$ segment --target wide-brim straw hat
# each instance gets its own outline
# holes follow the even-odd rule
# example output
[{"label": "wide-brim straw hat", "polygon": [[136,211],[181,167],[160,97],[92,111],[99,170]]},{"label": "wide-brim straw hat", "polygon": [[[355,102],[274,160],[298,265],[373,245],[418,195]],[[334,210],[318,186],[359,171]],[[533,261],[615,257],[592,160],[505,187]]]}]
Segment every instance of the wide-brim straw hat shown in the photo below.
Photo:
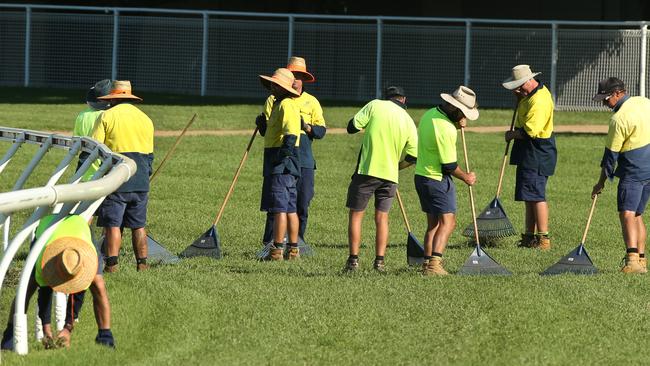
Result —
[{"label": "wide-brim straw hat", "polygon": [[309,83],[315,82],[315,78],[312,74],[307,71],[306,62],[304,58],[300,57],[291,57],[286,68],[291,71],[294,75],[299,74],[303,75],[303,81]]},{"label": "wide-brim straw hat", "polygon": [[54,291],[69,294],[79,292],[88,288],[97,272],[98,266],[98,259],[97,254],[92,244],[76,237],[66,236],[57,239],[47,245],[42,257],[42,278]]},{"label": "wide-brim straw hat", "polygon": [[112,84],[110,94],[96,98],[101,100],[118,99],[130,99],[135,100],[142,101],[142,99],[132,94],[132,90],[130,81],[126,80],[115,80]]},{"label": "wide-brim straw hat", "polygon": [[479,112],[477,108],[476,95],[474,91],[467,87],[460,85],[452,94],[440,93],[441,98],[450,104],[460,109],[466,118],[470,120],[476,120],[479,116]]},{"label": "wide-brim straw hat", "polygon": [[278,68],[272,76],[259,75],[261,83],[267,90],[271,90],[271,84],[276,84],[290,93],[294,96],[300,96],[300,93],[293,88],[293,83],[295,80],[293,73],[289,70],[285,68]]},{"label": "wide-brim straw hat", "polygon": [[512,68],[512,76],[502,82],[503,87],[509,90],[514,90],[521,86],[529,80],[533,79],[533,78],[538,75],[542,72],[533,73],[529,65],[518,65]]}]

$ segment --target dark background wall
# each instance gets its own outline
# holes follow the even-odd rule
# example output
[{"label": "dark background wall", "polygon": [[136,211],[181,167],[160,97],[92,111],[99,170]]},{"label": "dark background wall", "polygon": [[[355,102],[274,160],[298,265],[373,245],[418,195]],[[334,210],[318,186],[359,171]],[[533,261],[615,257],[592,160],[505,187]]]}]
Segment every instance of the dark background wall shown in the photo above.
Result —
[{"label": "dark background wall", "polygon": [[16,3],[100,6],[137,7],[148,7],[215,10],[321,14],[407,16],[515,19],[574,20],[604,20],[613,21],[650,19],[650,2],[643,0],[544,0],[540,1],[502,0],[489,1],[483,0],[429,1],[422,0],[382,2],[376,1],[326,0],[317,1],[263,0],[193,0],[179,1],[157,0],[115,0],[111,1],[99,0],[92,1],[74,0],[8,0],[7,2]]}]

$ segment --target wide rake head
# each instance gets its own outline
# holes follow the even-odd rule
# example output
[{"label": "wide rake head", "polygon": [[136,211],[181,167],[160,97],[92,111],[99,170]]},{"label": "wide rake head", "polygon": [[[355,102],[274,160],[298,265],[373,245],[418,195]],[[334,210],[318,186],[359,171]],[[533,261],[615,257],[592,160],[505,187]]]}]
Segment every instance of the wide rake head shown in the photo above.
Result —
[{"label": "wide rake head", "polygon": [[542,275],[555,275],[567,273],[586,275],[597,274],[598,270],[594,265],[582,243],[580,245],[570,252],[556,263],[551,266],[539,274]]},{"label": "wide rake head", "polygon": [[180,258],[170,252],[154,239],[151,236],[147,235],[148,259],[151,263],[168,264],[174,264],[179,262]]},{"label": "wide rake head", "polygon": [[201,236],[197,239],[180,254],[181,257],[187,257],[185,258],[200,256],[205,256],[217,259],[221,259],[222,255],[218,233],[214,225]]},{"label": "wide rake head", "polygon": [[465,263],[459,270],[457,274],[460,275],[503,275],[507,276],[512,275],[512,273],[493,259],[482,249],[480,245],[477,245]]},{"label": "wide rake head", "polygon": [[424,249],[422,245],[414,235],[409,231],[407,242],[407,261],[409,266],[422,265],[424,258]]},{"label": "wide rake head", "polygon": [[[512,236],[517,234],[517,233],[507,216],[498,198],[494,198],[490,203],[477,218],[476,222],[478,229],[479,238],[488,240]],[[474,236],[474,226],[472,222],[465,229],[462,234],[463,236],[473,238]]]}]

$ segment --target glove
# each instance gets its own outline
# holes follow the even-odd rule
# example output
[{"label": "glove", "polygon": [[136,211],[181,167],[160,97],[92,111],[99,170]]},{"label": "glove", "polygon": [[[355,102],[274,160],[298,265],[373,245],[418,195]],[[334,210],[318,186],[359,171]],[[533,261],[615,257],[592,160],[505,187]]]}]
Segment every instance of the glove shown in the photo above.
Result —
[{"label": "glove", "polygon": [[258,115],[255,120],[256,125],[259,127],[267,122],[266,117],[264,114],[265,113],[262,113]]}]

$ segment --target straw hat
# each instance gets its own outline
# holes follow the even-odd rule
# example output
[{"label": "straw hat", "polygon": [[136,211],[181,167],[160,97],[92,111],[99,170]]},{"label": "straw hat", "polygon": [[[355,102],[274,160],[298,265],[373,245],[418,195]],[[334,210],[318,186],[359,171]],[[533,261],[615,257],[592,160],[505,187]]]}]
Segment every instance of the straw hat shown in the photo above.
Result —
[{"label": "straw hat", "polygon": [[476,120],[479,116],[479,112],[477,108],[476,99],[476,95],[474,91],[467,87],[460,85],[452,94],[440,93],[441,98],[450,104],[460,109],[463,113],[466,118],[470,120]]},{"label": "straw hat", "polygon": [[312,74],[307,71],[306,62],[304,58],[300,57],[291,57],[286,68],[295,74],[297,73],[302,74],[307,77],[302,81],[309,83],[315,82],[315,78]]},{"label": "straw hat", "polygon": [[531,70],[529,65],[518,65],[512,68],[512,76],[502,82],[503,87],[509,90],[514,90],[521,86],[529,80],[542,73],[541,72],[533,73]]},{"label": "straw hat", "polygon": [[97,254],[93,246],[89,243],[79,238],[75,237],[65,236],[57,239],[47,245],[42,257],[42,277],[48,286],[52,287],[54,291],[60,292],[68,294],[79,292],[88,288],[97,272],[98,266],[98,261]]},{"label": "straw hat", "polygon": [[123,80],[116,80],[112,82],[111,90],[110,94],[96,98],[101,100],[116,99],[132,99],[140,101],[143,99],[132,94],[132,90],[130,81],[126,80],[122,81]]},{"label": "straw hat", "polygon": [[277,85],[281,87],[290,93],[294,96],[300,96],[300,93],[293,88],[293,83],[295,80],[294,76],[291,71],[285,68],[280,68],[275,71],[273,75],[269,77],[270,76],[259,75],[261,83],[266,89],[270,90],[272,83]]}]

